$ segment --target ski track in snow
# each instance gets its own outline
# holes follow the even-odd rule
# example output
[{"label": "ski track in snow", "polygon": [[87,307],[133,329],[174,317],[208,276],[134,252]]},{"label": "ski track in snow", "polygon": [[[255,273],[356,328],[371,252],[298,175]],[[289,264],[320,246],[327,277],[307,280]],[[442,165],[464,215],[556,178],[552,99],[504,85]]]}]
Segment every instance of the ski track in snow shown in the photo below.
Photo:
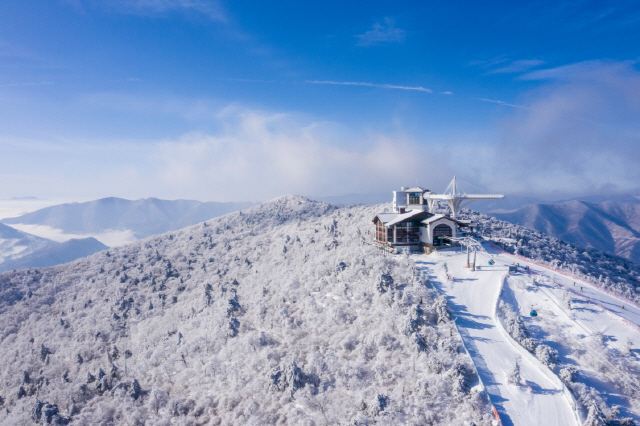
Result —
[{"label": "ski track in snow", "polygon": [[[522,376],[529,386],[517,386],[507,383],[507,376],[520,352],[496,326],[495,308],[501,289],[502,278],[506,271],[506,266],[514,262],[509,256],[494,254],[495,266],[486,266],[486,261],[482,262],[481,269],[475,272],[465,268],[466,260],[466,253],[448,251],[428,256],[419,254],[414,257],[418,266],[423,270],[438,289],[446,295],[457,324],[468,350],[484,383],[492,401],[500,416],[503,425],[527,425],[566,426],[579,424],[567,399],[558,381],[552,381],[540,368],[525,357],[521,359]],[[445,261],[454,280],[447,281],[443,265]],[[479,260],[486,256],[478,255]]]},{"label": "ski track in snow", "polygon": [[[510,275],[501,299],[510,304],[523,317],[534,337],[564,354],[565,362],[578,368],[581,382],[598,390],[610,406],[619,405],[622,413],[626,417],[632,416],[636,421],[640,417],[628,392],[620,391],[620,377],[614,372],[618,367],[606,361],[611,371],[604,373],[594,368],[588,356],[584,356],[578,348],[580,344],[587,345],[594,344],[589,338],[600,332],[603,338],[602,351],[613,349],[623,354],[628,340],[634,348],[640,347],[640,309],[624,300],[620,300],[586,282],[576,280],[570,275],[543,268],[538,268],[530,271],[531,276],[521,273]],[[537,309],[539,318],[529,318],[529,309]],[[565,290],[570,297],[572,308],[568,308]],[[531,283],[532,277],[536,278],[536,286]]]}]

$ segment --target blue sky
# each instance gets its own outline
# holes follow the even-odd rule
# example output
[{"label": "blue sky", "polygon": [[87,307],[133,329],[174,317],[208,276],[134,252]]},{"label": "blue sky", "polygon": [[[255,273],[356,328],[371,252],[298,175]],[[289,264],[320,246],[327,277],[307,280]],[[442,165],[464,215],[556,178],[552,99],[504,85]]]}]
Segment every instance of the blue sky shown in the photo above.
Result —
[{"label": "blue sky", "polygon": [[441,191],[453,174],[493,191],[563,196],[606,190],[628,191],[640,188],[637,161],[640,156],[640,76],[639,72],[640,4],[635,2],[327,2],[168,0],[6,0],[0,3],[0,197],[22,196],[88,198],[104,196],[182,198],[209,200],[267,199],[290,192],[313,196],[376,192],[416,183]]}]

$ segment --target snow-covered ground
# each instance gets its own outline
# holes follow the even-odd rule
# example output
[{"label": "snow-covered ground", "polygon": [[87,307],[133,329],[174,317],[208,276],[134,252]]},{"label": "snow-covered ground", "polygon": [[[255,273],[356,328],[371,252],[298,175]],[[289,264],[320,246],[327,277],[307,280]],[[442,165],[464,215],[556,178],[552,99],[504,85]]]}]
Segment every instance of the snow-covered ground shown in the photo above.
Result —
[{"label": "snow-covered ground", "polygon": [[[640,370],[617,355],[637,349],[640,310],[585,282],[574,287],[572,277],[529,263],[535,275],[513,275],[504,280],[508,264],[525,261],[505,253],[493,254],[498,263],[489,268],[487,255],[478,255],[479,272],[464,268],[467,255],[455,251],[409,257],[388,255],[364,243],[371,240],[371,217],[386,206],[338,207],[290,196],[180,230],[115,248],[69,264],[0,274],[0,424],[27,424],[32,421],[82,424],[389,424],[489,426],[493,423],[488,394],[504,425],[577,425],[566,383],[580,398],[581,405],[593,400],[605,407],[596,413],[610,418],[616,414],[615,404],[623,405],[619,414],[635,416],[635,382]],[[563,263],[560,267],[588,272],[609,288],[633,296],[637,270],[594,252],[580,253],[576,265]],[[558,350],[558,362],[550,369],[510,337],[513,323],[500,321],[498,315],[515,315],[538,341],[537,349]],[[540,253],[541,261],[551,261],[552,252],[571,260],[575,248],[509,227],[509,235],[523,238],[517,252]],[[505,223],[483,220],[477,233],[504,233]],[[548,324],[565,326],[567,336],[578,336],[564,348]],[[563,313],[564,290],[551,288],[564,285],[574,290],[572,308]],[[521,321],[532,304],[541,312],[536,321]],[[575,377],[553,375],[575,365]],[[513,383],[515,361],[519,359],[520,379]],[[527,288],[531,276],[538,279],[537,291]],[[630,425],[606,420],[597,425]],[[594,268],[582,260],[596,259]],[[460,336],[449,313],[450,305]]]},{"label": "snow-covered ground", "polygon": [[[518,386],[507,382],[507,378],[521,352],[506,337],[497,326],[495,316],[495,307],[500,291],[502,278],[507,270],[506,263],[508,259],[474,272],[464,267],[466,263],[466,254],[454,251],[442,251],[433,255],[420,255],[414,256],[416,262],[428,276],[431,282],[446,295],[459,329],[470,354],[504,425],[577,425],[576,419],[569,402],[564,395],[561,385],[551,379],[534,364],[523,358],[521,362],[522,377],[528,385]],[[446,268],[451,279],[447,278]]]},{"label": "snow-covered ground", "polygon": [[451,320],[446,301],[433,288],[408,257],[387,255],[364,243],[371,219],[381,206],[338,207],[290,196],[180,230],[109,250],[68,264],[0,274],[0,425],[44,423],[83,425],[286,425],[400,425],[492,426],[490,404]]},{"label": "snow-covered ground", "polygon": [[[439,290],[446,295],[461,334],[504,425],[566,425],[579,424],[577,418],[586,416],[592,404],[600,405],[605,417],[630,417],[638,421],[640,388],[637,379],[640,370],[635,353],[640,345],[640,308],[575,277],[500,251],[486,244],[487,253],[478,253],[477,271],[466,268],[467,256],[465,252],[450,250],[428,255],[413,255],[414,260]],[[509,336],[497,317],[502,310],[495,307],[506,302],[523,320],[532,338],[541,344],[558,351],[558,360],[548,368]],[[507,381],[517,358],[519,363],[524,386],[517,386]],[[576,371],[574,381],[563,380],[573,391],[563,391],[560,371],[567,367]],[[519,264],[519,273],[507,275],[508,265]],[[532,308],[538,312],[536,319],[529,316]],[[496,265],[487,264],[492,257]],[[579,409],[574,412],[572,403]]]},{"label": "snow-covered ground", "polygon": [[[558,351],[559,362],[576,369],[575,383],[569,383],[578,397],[591,398],[594,393],[606,412],[608,407],[618,406],[622,416],[640,420],[640,384],[637,379],[640,366],[634,348],[640,347],[640,309],[587,283],[562,274],[530,264],[530,272],[511,275],[506,282],[502,298],[516,312],[521,315],[531,336]],[[539,315],[533,318],[529,315],[533,308]]]}]

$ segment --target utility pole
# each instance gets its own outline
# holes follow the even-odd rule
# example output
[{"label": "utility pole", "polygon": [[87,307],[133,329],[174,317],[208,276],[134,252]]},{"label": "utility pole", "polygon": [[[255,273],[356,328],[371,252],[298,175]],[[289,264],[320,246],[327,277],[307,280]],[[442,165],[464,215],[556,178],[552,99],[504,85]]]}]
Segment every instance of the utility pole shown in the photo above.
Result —
[{"label": "utility pole", "polygon": [[474,250],[473,268],[473,269],[471,270],[476,271],[476,262],[477,250]]},{"label": "utility pole", "polygon": [[467,262],[465,267],[468,268],[470,267],[470,248],[468,244],[467,247]]}]

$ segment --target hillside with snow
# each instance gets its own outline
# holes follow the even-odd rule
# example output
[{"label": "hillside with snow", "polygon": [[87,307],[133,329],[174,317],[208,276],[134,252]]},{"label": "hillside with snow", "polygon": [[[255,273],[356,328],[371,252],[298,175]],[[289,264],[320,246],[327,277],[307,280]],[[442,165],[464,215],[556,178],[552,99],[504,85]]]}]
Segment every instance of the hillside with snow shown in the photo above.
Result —
[{"label": "hillside with snow", "polygon": [[77,259],[82,258],[107,249],[108,247],[92,237],[78,239],[72,239],[61,243],[53,242],[44,247],[30,253],[15,257],[4,262],[0,263],[0,272],[14,270],[52,266],[71,262]]},{"label": "hillside with snow", "polygon": [[82,203],[67,203],[47,207],[15,217],[5,218],[0,221],[23,231],[61,242],[74,238],[93,237],[110,247],[121,245],[149,236],[183,228],[235,211],[250,207],[254,203],[246,202],[203,202],[192,200],[163,200],[155,198],[133,200],[111,197]]},{"label": "hillside with snow", "polygon": [[532,204],[524,206],[514,211],[489,213],[497,218],[524,226],[577,245],[584,248],[592,248],[603,251],[640,263],[640,202],[637,198],[629,196],[622,201],[618,200],[609,200],[597,203],[577,200],[554,204]]},{"label": "hillside with snow", "polygon": [[47,248],[56,244],[53,241],[23,232],[6,225],[0,223],[0,265],[5,261],[30,254],[41,249]]},{"label": "hillside with snow", "polygon": [[[477,270],[465,267],[467,259],[465,251],[448,249],[428,256],[423,254],[412,256],[418,266],[428,275],[431,282],[446,295],[457,325],[503,424],[516,425],[543,425],[631,426],[640,420],[640,357],[636,354],[640,343],[640,307],[598,286],[570,275],[505,252],[489,244],[484,244],[484,249],[476,254]],[[509,274],[507,267],[516,262],[520,265],[517,272]]]},{"label": "hillside with snow", "polygon": [[31,267],[46,267],[68,262],[91,255],[108,247],[93,238],[74,239],[61,243],[26,233],[0,223],[0,272]]},{"label": "hillside with snow", "polygon": [[[586,250],[542,234],[465,209],[461,216],[476,223],[469,234],[485,242],[486,254],[480,253],[478,272],[465,268],[465,252],[443,251],[428,255],[387,254],[366,243],[371,239],[371,217],[388,206],[336,206],[291,195],[170,233],[155,236],[66,264],[0,274],[0,424],[334,424],[495,425],[497,414],[502,425],[631,425],[640,418],[640,364],[636,352],[640,344],[639,271],[637,264],[594,250]],[[507,266],[519,262],[519,273],[506,278]],[[527,309],[538,309],[538,319],[527,321]]]},{"label": "hillside with snow", "polygon": [[467,209],[463,209],[460,218],[473,222],[476,226],[470,228],[469,235],[482,240],[495,240],[509,253],[521,255],[540,263],[565,271],[587,281],[592,282],[635,302],[640,302],[640,265],[617,256],[592,248],[583,248],[576,245],[546,234]]},{"label": "hillside with snow", "polygon": [[447,304],[409,256],[390,256],[363,242],[379,206],[337,207],[291,195],[177,231],[105,251],[66,265],[0,274],[0,368],[1,425],[36,423],[97,425],[120,424],[389,424],[493,425],[492,407],[448,310]]}]

